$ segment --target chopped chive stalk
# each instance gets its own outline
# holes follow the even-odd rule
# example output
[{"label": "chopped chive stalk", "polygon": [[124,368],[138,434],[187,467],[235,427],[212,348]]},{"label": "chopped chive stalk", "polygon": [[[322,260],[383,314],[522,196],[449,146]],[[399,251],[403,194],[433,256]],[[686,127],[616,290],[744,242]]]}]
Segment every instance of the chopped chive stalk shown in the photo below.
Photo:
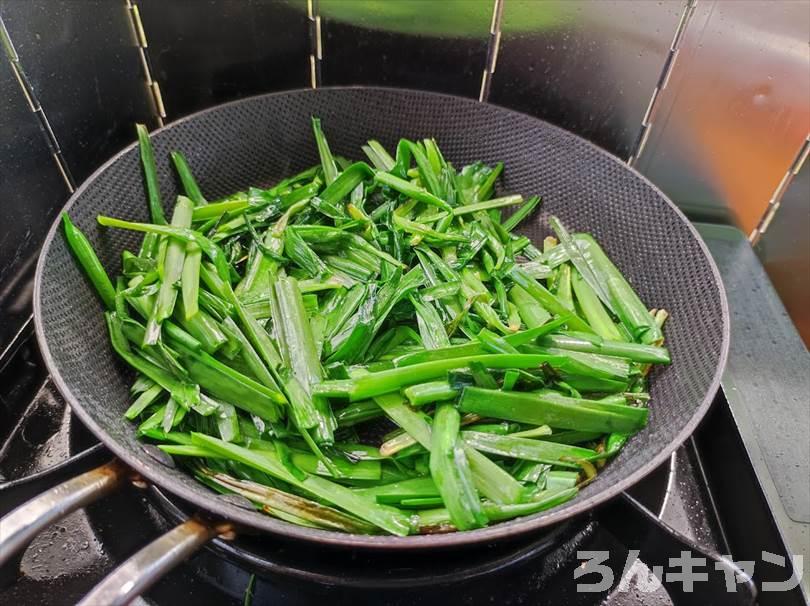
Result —
[{"label": "chopped chive stalk", "polygon": [[255,349],[250,341],[232,318],[228,317],[223,322],[223,326],[229,331],[239,345],[242,359],[250,370],[253,376],[257,378],[259,382],[268,388],[274,391],[278,391],[278,385],[270,370],[267,367],[261,357]]},{"label": "chopped chive stalk", "polygon": [[551,217],[549,221],[569,259],[574,265],[583,279],[594,291],[611,312],[615,312],[609,290],[604,277],[600,278],[598,271],[589,255],[584,254],[582,250],[557,217]]},{"label": "chopped chive stalk", "polygon": [[504,230],[511,232],[534,211],[541,202],[541,198],[538,196],[533,196],[524,203],[511,215],[502,223]]},{"label": "chopped chive stalk", "polygon": [[[540,512],[562,504],[574,498],[578,491],[576,487],[566,489],[541,491],[535,499],[530,502],[504,505],[493,503],[483,503],[482,508],[484,513],[491,522],[498,521],[503,521]],[[456,529],[451,520],[448,509],[441,508],[419,512],[416,524],[420,532],[429,534],[438,531],[443,532]]]},{"label": "chopped chive stalk", "polygon": [[558,349],[620,357],[637,362],[642,362],[660,364],[669,364],[671,360],[668,350],[663,347],[618,341],[607,340],[590,333],[562,332],[556,334],[548,335],[538,340],[539,344]]},{"label": "chopped chive stalk", "polygon": [[[171,238],[168,243],[162,269],[162,278],[160,287],[148,322],[143,345],[155,345],[160,335],[160,324],[172,314],[177,296],[177,284],[181,278],[184,265],[186,246],[184,242]],[[190,226],[191,222],[192,202],[184,196],[179,196],[174,211],[171,224],[173,228],[184,229]]]},{"label": "chopped chive stalk", "polygon": [[482,510],[479,496],[475,487],[463,445],[459,438],[459,413],[454,407],[444,404],[438,407],[435,414],[430,453],[430,467],[431,475],[440,492],[443,501],[449,513],[452,522],[460,531],[485,526],[488,520]]},{"label": "chopped chive stalk", "polygon": [[178,402],[186,409],[199,401],[200,393],[198,385],[186,383],[178,379],[172,374],[160,366],[146,359],[136,351],[132,350],[123,331],[123,321],[113,312],[107,312],[105,315],[112,345],[117,354],[136,370],[147,377],[170,393],[171,397]]},{"label": "chopped chive stalk", "polygon": [[218,410],[216,413],[217,425],[221,439],[226,442],[239,442],[241,438],[241,434],[236,409],[233,405],[222,402],[218,404]]},{"label": "chopped chive stalk", "polygon": [[398,215],[393,215],[393,223],[403,231],[410,233],[444,242],[466,242],[467,240],[465,236],[458,234],[449,234],[440,232],[421,223],[407,219]]},{"label": "chopped chive stalk", "polygon": [[[218,324],[216,320],[203,310],[200,310],[195,314],[188,318],[181,300],[180,309],[175,309],[175,317],[184,330],[200,342],[203,349],[208,353],[212,354],[226,344],[227,338],[222,329]],[[163,325],[169,334],[175,333],[172,322],[166,321]]]},{"label": "chopped chive stalk", "polygon": [[249,480],[243,480],[200,466],[195,469],[195,473],[199,473],[219,486],[227,493],[236,493],[266,508],[274,515],[284,512],[292,515],[299,520],[312,522],[315,527],[346,532],[363,534],[372,532],[374,527],[353,516],[344,513],[334,508],[323,505],[315,501]]},{"label": "chopped chive stalk", "polygon": [[143,124],[136,124],[136,130],[139,143],[140,155],[145,179],[148,203],[152,222],[158,224],[167,224],[160,197],[160,192],[157,177],[157,173],[154,153],[148,132]]},{"label": "chopped chive stalk", "polygon": [[579,472],[559,470],[548,471],[546,479],[546,490],[567,490],[575,487],[579,480]]},{"label": "chopped chive stalk", "polygon": [[460,289],[460,282],[456,281],[440,283],[433,286],[425,288],[421,291],[422,299],[427,302],[438,301],[456,295]]},{"label": "chopped chive stalk", "polygon": [[634,433],[646,425],[647,410],[628,406],[607,408],[587,405],[588,401],[550,392],[542,394],[532,393],[501,392],[473,387],[465,388],[459,401],[459,409],[465,412],[473,412],[482,416],[540,425],[544,424],[561,429],[575,429],[605,433],[616,432]]},{"label": "chopped chive stalk", "polygon": [[521,431],[516,431],[508,434],[512,437],[534,438],[539,437],[544,437],[548,436],[552,434],[551,428],[546,425],[542,425]]},{"label": "chopped chive stalk", "polygon": [[131,222],[99,215],[97,219],[98,223],[104,226],[158,234],[187,242],[196,242],[213,263],[221,279],[228,279],[231,269],[223,251],[213,242],[198,232],[188,229],[165,225]]},{"label": "chopped chive stalk", "polygon": [[431,477],[420,477],[396,482],[361,488],[357,489],[357,493],[373,498],[379,502],[397,503],[403,499],[411,498],[430,497],[440,496],[437,488]]},{"label": "chopped chive stalk", "polygon": [[436,349],[450,346],[450,341],[448,337],[444,326],[435,307],[430,303],[420,301],[413,297],[410,298],[416,312],[417,322],[423,345],[428,349]]},{"label": "chopped chive stalk", "polygon": [[390,171],[395,167],[395,161],[378,141],[374,140],[368,140],[368,147],[377,155],[375,156],[379,159],[380,165],[376,167],[381,170]]},{"label": "chopped chive stalk", "polygon": [[217,399],[230,403],[249,413],[270,421],[277,421],[280,415],[279,404],[284,402],[283,396],[277,392],[268,388],[203,352],[188,352],[182,359],[190,378],[198,383],[200,387]]},{"label": "chopped chive stalk", "polygon": [[312,117],[312,126],[318,150],[321,160],[321,164],[326,184],[329,185],[334,182],[338,174],[338,170],[325,136],[322,130],[320,118]]},{"label": "chopped chive stalk", "polygon": [[551,318],[551,314],[539,304],[528,292],[518,285],[514,285],[509,293],[509,297],[516,307],[523,323],[530,328],[535,328],[543,325]]},{"label": "chopped chive stalk", "polygon": [[[428,350],[404,354],[395,358],[394,361],[396,366],[407,366],[415,364],[477,355],[487,353],[481,342],[476,341],[434,350]],[[549,322],[541,326],[504,336],[503,339],[511,346],[518,347],[535,342],[539,337],[559,329],[567,323],[567,317],[562,317]]]},{"label": "chopped chive stalk", "polygon": [[374,177],[375,182],[386,185],[412,199],[452,212],[452,208],[443,200],[422,188],[414,185],[410,182],[385,172],[377,171]]},{"label": "chopped chive stalk", "polygon": [[127,419],[132,420],[136,418],[148,407],[153,404],[163,391],[163,386],[154,383],[150,388],[141,393],[127,410],[124,415]]},{"label": "chopped chive stalk", "polygon": [[202,253],[199,247],[196,243],[192,242],[186,244],[185,253],[181,275],[181,290],[184,313],[184,317],[187,321],[199,311],[199,288],[200,266],[202,258]]},{"label": "chopped chive stalk", "polygon": [[339,410],[335,414],[338,427],[349,427],[374,419],[378,418],[383,415],[378,405],[372,400],[364,400],[359,402],[354,402]]},{"label": "chopped chive stalk", "polygon": [[485,328],[478,333],[478,339],[481,343],[483,347],[488,353],[499,354],[518,354],[519,352],[514,346],[510,345],[506,339]]},{"label": "chopped chive stalk", "polygon": [[498,162],[493,168],[487,171],[485,177],[478,186],[475,193],[474,198],[478,200],[488,200],[494,190],[495,184],[504,168],[504,164],[502,162]]},{"label": "chopped chive stalk", "polygon": [[202,194],[198,184],[192,173],[190,168],[184,156],[179,152],[175,151],[170,154],[176,170],[185,191],[187,197],[192,200],[195,206],[207,205],[207,201]]},{"label": "chopped chive stalk", "polygon": [[249,205],[247,198],[240,198],[236,199],[210,203],[204,206],[197,206],[193,212],[193,222],[199,222],[211,219],[216,219],[230,212],[238,212],[246,209]]},{"label": "chopped chive stalk", "polygon": [[524,201],[521,195],[511,195],[503,197],[453,208],[453,215],[458,216],[474,213],[483,210],[495,209],[520,204]]},{"label": "chopped chive stalk", "polygon": [[610,260],[595,240],[589,234],[582,234],[575,237],[593,261],[594,266],[605,281],[610,298],[617,315],[623,324],[634,338],[646,344],[656,344],[664,338],[660,328],[653,317],[648,313],[647,308],[618,269]]},{"label": "chopped chive stalk", "polygon": [[613,322],[610,316],[597,295],[592,288],[582,277],[577,271],[574,271],[572,277],[572,286],[581,310],[586,320],[593,329],[596,334],[606,339],[617,341],[623,340],[620,333]]},{"label": "chopped chive stalk", "polygon": [[359,376],[347,382],[324,381],[327,390],[332,389],[331,393],[343,394],[354,401],[384,394],[404,387],[438,378],[451,370],[468,367],[472,362],[479,362],[488,368],[538,368],[544,364],[562,363],[564,360],[559,356],[543,354],[484,354],[427,362]]},{"label": "chopped chive stalk", "polygon": [[63,226],[65,235],[68,245],[107,309],[111,310],[115,308],[115,289],[88,239],[72,222],[66,212],[62,214]]},{"label": "chopped chive stalk", "polygon": [[522,487],[511,475],[483,454],[475,449],[465,445],[465,453],[471,469],[474,483],[478,492],[487,498],[497,503],[512,504],[519,502],[522,498]]},{"label": "chopped chive stalk", "polygon": [[572,311],[574,310],[574,303],[571,282],[571,266],[568,264],[563,264],[558,270],[556,282],[556,291],[555,293],[559,301],[568,309]]},{"label": "chopped chive stalk", "polygon": [[461,392],[446,381],[434,381],[410,386],[404,389],[403,393],[408,400],[411,406],[421,406],[432,403],[455,399]]},{"label": "chopped chive stalk", "polygon": [[367,177],[375,173],[366,163],[358,162],[350,166],[341,172],[339,176],[322,191],[317,198],[321,205],[320,208],[328,216],[329,209],[332,209],[332,214],[337,214],[339,219],[342,214],[342,209],[337,205]]},{"label": "chopped chive stalk", "polygon": [[523,270],[518,267],[513,267],[510,273],[513,280],[545,309],[552,314],[562,316],[568,316],[568,324],[572,329],[592,332],[588,324],[567,308],[565,304],[528,274]]},{"label": "chopped chive stalk", "polygon": [[466,444],[481,451],[503,457],[527,460],[566,467],[578,467],[573,461],[595,459],[600,456],[598,452],[589,449],[521,437],[505,436],[475,431],[463,431],[462,437]]},{"label": "chopped chive stalk", "polygon": [[280,334],[279,342],[284,349],[284,359],[296,379],[311,398],[317,412],[315,428],[317,439],[320,443],[332,443],[334,439],[334,431],[337,425],[328,403],[324,397],[313,393],[313,389],[323,379],[323,372],[309,321],[304,310],[301,294],[295,278],[279,277],[275,285],[275,298],[278,308],[278,314],[276,326]]},{"label": "chopped chive stalk", "polygon": [[216,454],[222,455],[268,474],[373,524],[395,535],[408,535],[411,529],[409,518],[394,508],[374,503],[365,497],[354,493],[349,489],[323,478],[313,475],[308,476],[303,480],[299,480],[282,465],[276,453],[268,451],[252,451],[243,447],[225,442],[203,434],[195,433],[191,435],[195,443]]}]

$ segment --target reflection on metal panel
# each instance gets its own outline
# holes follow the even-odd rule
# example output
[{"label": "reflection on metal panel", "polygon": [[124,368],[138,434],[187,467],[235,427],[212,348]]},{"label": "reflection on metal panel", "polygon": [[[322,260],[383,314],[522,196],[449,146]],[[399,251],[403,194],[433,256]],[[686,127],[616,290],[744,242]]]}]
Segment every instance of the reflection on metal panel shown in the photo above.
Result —
[{"label": "reflection on metal panel", "polygon": [[770,199],[810,129],[810,11],[806,2],[777,1],[765,2],[707,0],[699,2],[684,35],[669,82],[652,117],[650,136],[636,166],[657,184],[693,218],[736,223],[747,234],[758,224]]},{"label": "reflection on metal panel", "polygon": [[31,291],[30,286],[39,246],[55,213],[68,197],[67,185],[62,178],[37,121],[5,57],[0,52],[0,226],[0,290],[0,352],[4,351],[30,314]]},{"label": "reflection on metal panel", "polygon": [[377,85],[416,88],[473,97],[478,96],[486,60],[494,0],[444,0],[440,2],[426,2],[418,0],[319,0],[318,6],[322,23],[323,41],[323,85]]},{"label": "reflection on metal panel", "polygon": [[132,0],[138,6],[148,45],[147,49],[153,70],[152,77],[159,82],[168,119],[172,120],[197,110],[231,100],[265,92],[309,86],[309,43],[305,0],[180,1],[152,0]]},{"label": "reflection on metal panel", "polygon": [[779,208],[767,229],[761,236],[756,249],[769,275],[787,310],[802,336],[806,345],[810,348],[810,161],[805,160],[798,173],[793,179],[782,197]]},{"label": "reflection on metal panel", "polygon": [[0,11],[35,95],[42,106],[74,179],[79,183],[107,158],[134,138],[133,123],[137,121],[151,122],[153,112],[143,79],[129,17],[124,3],[101,0],[63,1],[29,0],[25,2],[0,2]]},{"label": "reflection on metal panel", "polygon": [[631,154],[650,100],[663,68],[685,4],[679,0],[659,2],[580,0],[566,0],[539,2],[531,0],[507,0],[504,6],[500,49],[491,87],[490,101],[535,115],[583,136],[625,159]]}]

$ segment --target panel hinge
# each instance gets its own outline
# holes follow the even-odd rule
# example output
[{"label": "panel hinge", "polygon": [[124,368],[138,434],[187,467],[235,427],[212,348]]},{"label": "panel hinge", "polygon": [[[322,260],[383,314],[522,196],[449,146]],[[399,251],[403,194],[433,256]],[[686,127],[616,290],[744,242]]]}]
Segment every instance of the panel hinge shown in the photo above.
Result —
[{"label": "panel hinge", "polygon": [[810,154],[810,133],[808,135],[799,151],[788,169],[777,186],[771,197],[759,223],[752,231],[749,235],[749,241],[753,246],[765,234],[781,205],[782,198],[793,180],[799,172]]},{"label": "panel hinge", "polygon": [[310,85],[313,89],[317,88],[321,85],[323,50],[321,20],[319,13],[319,9],[318,0],[307,0],[307,13],[310,44],[309,67]]},{"label": "panel hinge", "polygon": [[44,110],[38,99],[34,89],[22,66],[19,56],[14,46],[2,17],[0,17],[0,43],[16,79],[31,111],[35,115],[52,157],[69,192],[73,193],[75,189],[75,183],[55,134]]},{"label": "panel hinge", "polygon": [[492,16],[490,26],[487,54],[485,66],[482,75],[482,79],[479,94],[479,101],[484,102],[488,100],[491,86],[492,78],[496,68],[501,40],[501,28],[504,0],[494,0]]},{"label": "panel hinge", "polygon": [[641,128],[634,145],[633,152],[626,162],[632,166],[644,150],[649,137],[654,115],[659,103],[661,92],[666,89],[678,57],[681,43],[687,26],[691,19],[697,4],[697,0],[687,0],[685,4],[658,80],[655,86],[641,123]]},{"label": "panel hinge", "polygon": [[153,102],[153,107],[156,120],[159,126],[163,127],[166,116],[165,108],[159,83],[152,76],[153,71],[148,52],[148,42],[141,18],[139,8],[137,4],[131,0],[126,0],[126,5],[128,9],[134,32],[135,39],[139,54],[144,75],[146,87]]}]

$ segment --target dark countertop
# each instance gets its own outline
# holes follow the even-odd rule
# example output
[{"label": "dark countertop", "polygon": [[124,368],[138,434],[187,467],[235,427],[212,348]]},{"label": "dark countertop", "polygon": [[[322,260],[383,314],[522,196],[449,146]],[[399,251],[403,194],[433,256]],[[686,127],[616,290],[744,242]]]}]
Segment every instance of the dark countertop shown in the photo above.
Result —
[{"label": "dark countertop", "polygon": [[[731,315],[731,347],[722,386],[750,459],[783,538],[790,552],[804,555],[803,585],[806,594],[810,594],[810,464],[810,355],[746,237],[736,228],[718,225],[695,224],[716,260],[725,285]],[[796,275],[796,280],[810,277]]]}]

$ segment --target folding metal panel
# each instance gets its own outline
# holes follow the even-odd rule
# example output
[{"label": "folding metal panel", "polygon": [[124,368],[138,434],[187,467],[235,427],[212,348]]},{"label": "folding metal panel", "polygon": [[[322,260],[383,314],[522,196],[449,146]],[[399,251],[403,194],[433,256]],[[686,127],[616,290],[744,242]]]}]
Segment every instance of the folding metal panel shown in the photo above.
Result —
[{"label": "folding metal panel", "polygon": [[39,246],[56,211],[67,199],[68,189],[60,174],[35,117],[5,57],[0,54],[0,227],[0,320],[0,354],[5,350],[31,313],[31,282]]},{"label": "folding metal panel", "polygon": [[423,89],[473,97],[478,97],[486,60],[494,0],[443,0],[439,2],[427,2],[419,0],[320,0],[317,5],[321,21],[322,53],[322,84],[327,85],[376,85]]},{"label": "folding metal panel", "polygon": [[490,101],[538,116],[593,141],[624,159],[631,155],[648,105],[665,64],[685,3],[679,0],[652,2],[633,0],[610,1],[596,0],[506,0],[503,8],[501,41],[491,87]]},{"label": "folding metal panel", "polygon": [[636,166],[662,188],[694,218],[734,223],[747,234],[758,224],[772,196],[810,130],[810,11],[806,2],[778,1],[767,2],[700,0],[686,29],[670,79],[652,116],[649,138]]},{"label": "folding metal panel", "polygon": [[766,269],[789,314],[802,336],[806,345],[810,346],[810,263],[810,161],[805,159],[803,166],[787,188],[773,219],[756,246],[756,250]]},{"label": "folding metal panel", "polygon": [[138,6],[148,46],[147,50],[152,66],[152,76],[159,83],[168,120],[172,120],[200,109],[231,100],[265,92],[309,86],[309,38],[305,0],[177,1],[155,0],[132,0]]},{"label": "folding metal panel", "polygon": [[34,92],[48,119],[74,179],[79,183],[115,152],[134,139],[134,122],[153,123],[154,113],[144,79],[130,18],[124,1],[96,0],[28,0],[24,1],[0,1],[0,11]]}]

